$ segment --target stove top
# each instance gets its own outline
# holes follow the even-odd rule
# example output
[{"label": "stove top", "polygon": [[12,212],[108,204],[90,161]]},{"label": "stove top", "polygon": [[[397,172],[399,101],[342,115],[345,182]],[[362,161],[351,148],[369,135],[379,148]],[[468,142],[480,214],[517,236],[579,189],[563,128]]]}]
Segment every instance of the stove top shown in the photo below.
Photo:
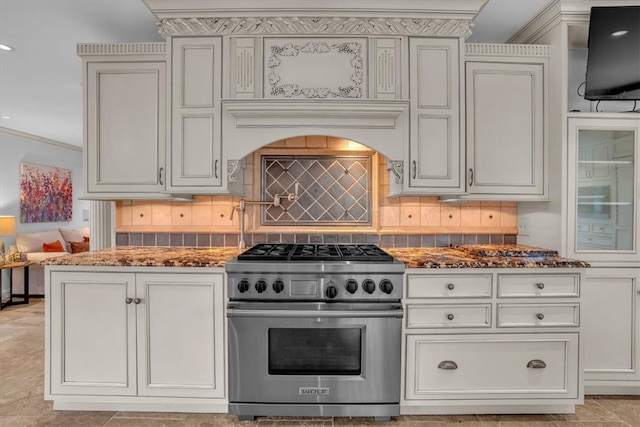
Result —
[{"label": "stove top", "polygon": [[347,261],[386,263],[394,263],[394,258],[376,245],[370,244],[300,244],[264,243],[255,245],[237,257],[238,261],[287,261],[291,262],[302,261]]}]

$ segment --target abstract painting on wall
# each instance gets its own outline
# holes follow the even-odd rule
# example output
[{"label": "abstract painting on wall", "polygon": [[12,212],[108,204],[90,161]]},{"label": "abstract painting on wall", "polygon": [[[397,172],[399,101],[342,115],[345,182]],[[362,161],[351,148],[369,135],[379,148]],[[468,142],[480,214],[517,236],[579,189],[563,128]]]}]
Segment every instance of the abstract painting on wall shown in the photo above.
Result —
[{"label": "abstract painting on wall", "polygon": [[21,223],[60,222],[67,222],[72,220],[73,200],[72,171],[67,169],[21,162],[21,177],[20,182],[21,196],[20,200],[21,218]]}]

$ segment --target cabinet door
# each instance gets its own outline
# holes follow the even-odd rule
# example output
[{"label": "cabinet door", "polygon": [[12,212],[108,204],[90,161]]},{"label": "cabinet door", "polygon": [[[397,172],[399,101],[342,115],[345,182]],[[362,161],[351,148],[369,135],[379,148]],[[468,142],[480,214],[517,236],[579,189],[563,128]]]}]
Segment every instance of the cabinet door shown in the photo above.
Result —
[{"label": "cabinet door", "polygon": [[624,269],[588,268],[586,275],[582,297],[582,334],[584,345],[585,369],[585,386],[597,386],[605,382],[609,385],[617,380],[621,384],[629,384],[629,381],[640,381],[640,325],[639,321],[640,299],[639,291],[640,269]]},{"label": "cabinet door", "polygon": [[212,187],[221,187],[222,179],[221,146],[221,39],[217,37],[174,37],[172,41],[172,60],[171,75],[172,89],[171,114],[172,136],[169,149],[171,159],[167,190],[175,192],[186,191],[193,193],[210,191]]},{"label": "cabinet door", "polygon": [[544,157],[545,121],[543,63],[466,62],[466,89],[468,192],[477,195],[504,195],[545,196]]},{"label": "cabinet door", "polygon": [[130,194],[134,197],[138,193],[160,194],[164,189],[162,173],[165,157],[165,123],[166,110],[165,99],[166,87],[165,64],[161,62],[88,62],[86,72],[86,147],[85,151],[87,194],[113,193]]},{"label": "cabinet door", "polygon": [[434,38],[411,38],[410,42],[409,72],[410,96],[410,121],[409,186],[423,193],[456,194],[464,191],[464,183],[461,175],[464,171],[460,134],[460,43],[460,39]]},{"label": "cabinet door", "polygon": [[224,335],[224,325],[223,276],[219,274],[137,274],[136,295],[141,301],[138,305],[138,394],[142,396],[202,397],[213,397],[220,398],[225,396]]},{"label": "cabinet door", "polygon": [[591,117],[569,118],[568,126],[567,219],[567,256],[593,262],[601,261],[637,264],[640,259],[639,249],[640,239],[637,227],[640,222],[640,214],[637,204],[639,197],[637,150],[639,144],[640,127],[637,117],[609,117],[605,118]]},{"label": "cabinet door", "polygon": [[134,299],[134,274],[112,273],[53,272],[50,281],[50,292],[47,296],[49,307],[53,308],[50,312],[50,362],[46,368],[50,370],[50,385],[52,394],[99,395],[136,395],[136,327],[135,306],[128,298]]}]

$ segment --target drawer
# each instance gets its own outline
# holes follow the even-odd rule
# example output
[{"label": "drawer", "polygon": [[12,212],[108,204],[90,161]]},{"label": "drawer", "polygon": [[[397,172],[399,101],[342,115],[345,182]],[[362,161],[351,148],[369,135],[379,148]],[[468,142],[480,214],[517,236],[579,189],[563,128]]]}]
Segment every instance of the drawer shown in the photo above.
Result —
[{"label": "drawer", "polygon": [[587,232],[587,233],[591,231],[590,229],[590,225],[588,224],[582,223],[578,223],[576,229],[576,231],[581,232]]},{"label": "drawer", "polygon": [[492,274],[464,275],[447,274],[445,275],[407,275],[407,298],[487,298],[491,297],[492,281]]},{"label": "drawer", "polygon": [[415,305],[409,304],[407,307],[407,328],[448,328],[487,327],[491,327],[491,304],[444,305],[437,304],[431,305],[423,304]]},{"label": "drawer", "polygon": [[497,292],[499,298],[528,297],[575,297],[579,296],[579,274],[565,274],[561,275],[545,274],[517,275],[503,274],[498,274],[498,288]]},{"label": "drawer", "polygon": [[608,224],[592,224],[591,227],[591,232],[594,233],[599,234],[612,235],[613,233],[613,229],[612,225]]},{"label": "drawer", "polygon": [[505,398],[578,398],[578,347],[578,334],[543,334],[471,335],[441,337],[421,335],[408,335],[406,339],[406,372],[404,396],[406,400],[447,399],[476,399],[481,400]]},{"label": "drawer", "polygon": [[497,309],[497,327],[575,327],[579,326],[579,303],[572,304],[498,304]]},{"label": "drawer", "polygon": [[614,245],[613,236],[604,234],[603,235],[599,235],[592,233],[578,233],[577,240],[582,246],[589,245],[589,247],[605,249],[613,249]]}]

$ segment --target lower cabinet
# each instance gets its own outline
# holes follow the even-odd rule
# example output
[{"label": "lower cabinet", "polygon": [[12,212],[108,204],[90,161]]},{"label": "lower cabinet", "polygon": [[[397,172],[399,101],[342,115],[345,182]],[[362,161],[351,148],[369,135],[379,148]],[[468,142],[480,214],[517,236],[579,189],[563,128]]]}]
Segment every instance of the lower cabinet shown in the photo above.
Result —
[{"label": "lower cabinet", "polygon": [[575,413],[575,405],[583,403],[583,380],[580,347],[580,283],[585,270],[573,268],[533,269],[483,269],[461,273],[443,274],[441,270],[408,269],[406,273],[404,339],[404,385],[401,406],[404,414],[456,413]]},{"label": "lower cabinet", "polygon": [[583,286],[583,332],[585,367],[585,394],[640,394],[640,268],[599,268],[591,267],[587,272]]},{"label": "lower cabinet", "polygon": [[223,273],[139,273],[84,271],[51,271],[48,278],[47,309],[47,335],[51,337],[46,344],[46,395],[56,403],[75,396],[96,396],[93,402],[100,402],[99,396],[109,397],[121,396],[225,399],[225,365],[223,279]]}]

